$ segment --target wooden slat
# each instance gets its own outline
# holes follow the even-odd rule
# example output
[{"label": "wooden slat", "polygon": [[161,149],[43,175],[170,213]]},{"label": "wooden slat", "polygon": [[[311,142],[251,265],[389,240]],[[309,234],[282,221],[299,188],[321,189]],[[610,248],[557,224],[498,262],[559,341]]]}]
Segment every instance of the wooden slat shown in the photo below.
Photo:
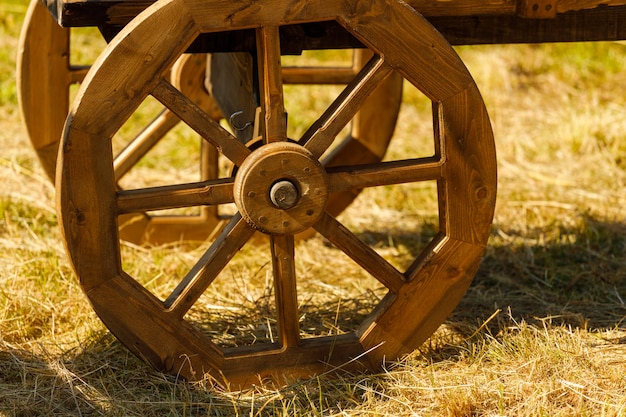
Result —
[{"label": "wooden slat", "polygon": [[[410,0],[409,3],[428,19],[451,43],[459,45],[469,44],[560,42],[610,40],[626,40],[626,0],[560,0],[557,5],[558,18],[545,20],[526,19],[516,16],[516,2],[512,0],[485,2],[481,0]],[[48,4],[53,16],[60,25],[68,27],[89,26],[123,26],[144,9],[152,4],[154,0],[128,0],[120,1],[98,0],[58,0]],[[326,48],[354,47],[354,39],[348,36],[343,37],[334,32],[328,36],[333,42],[322,42],[313,38],[296,40],[307,49],[313,49],[314,45],[322,43]],[[202,44],[202,51],[210,52],[219,46],[219,50],[226,51],[233,47],[232,43],[218,37]],[[239,45],[255,39],[244,35],[234,43]],[[290,49],[296,51],[303,48],[294,44]],[[230,39],[237,38],[238,35],[229,34]]]},{"label": "wooden slat", "polygon": [[[110,24],[126,24],[128,20],[153,3],[156,0],[56,0],[48,4],[49,9],[58,21],[67,26],[92,26],[105,23]],[[481,0],[409,0],[410,4],[424,15],[429,16],[453,15],[457,16],[483,14],[514,14],[516,7],[516,0],[495,0],[488,2]],[[625,4],[624,0],[592,1],[584,0],[585,8],[588,8],[607,3],[616,4]],[[569,5],[558,8],[561,12],[570,10],[566,7],[580,7],[570,1]]]},{"label": "wooden slat", "polygon": [[264,27],[257,29],[256,33],[257,41],[257,54],[263,123],[262,128],[264,132],[263,136],[266,143],[287,140],[287,122],[284,105],[282,74],[281,73],[281,58],[279,34],[278,27]]},{"label": "wooden slat", "polygon": [[187,184],[172,185],[134,190],[123,190],[118,192],[117,205],[118,213],[122,213],[139,212],[196,206],[225,204],[233,202],[233,178],[226,178],[228,179],[211,180]]},{"label": "wooden slat", "polygon": [[116,180],[118,180],[137,164],[141,158],[161,140],[180,120],[170,110],[164,110],[135,137],[114,159],[114,167]]},{"label": "wooden slat", "polygon": [[[73,23],[73,26],[83,25],[90,26],[103,23],[118,24],[126,24],[128,20],[153,3],[156,0],[56,0],[48,3],[48,7],[53,16],[60,22]],[[483,0],[408,0],[409,4],[425,16],[462,16],[495,14],[499,15],[506,14],[515,14],[517,5],[517,0],[495,0],[487,2]],[[626,5],[626,0],[558,0],[557,5],[557,13],[592,9],[602,5],[613,6]]]},{"label": "wooden slat", "polygon": [[315,226],[313,227],[320,233],[341,250],[350,258],[368,272],[392,292],[396,292],[404,285],[404,279],[403,275],[376,252],[361,241],[353,234],[330,215],[325,214]]},{"label": "wooden slat", "polygon": [[[104,283],[90,291],[90,301],[109,330],[133,352],[159,370],[191,379],[203,378],[205,369],[219,369],[224,366],[224,356],[221,349],[184,320],[174,320],[164,311],[162,303],[130,277],[122,275]],[[195,352],[191,356],[188,352]]]},{"label": "wooden slat", "polygon": [[351,67],[283,67],[282,72],[283,82],[286,84],[347,84],[353,79],[356,74],[355,70]]},{"label": "wooden slat", "polygon": [[429,20],[446,38],[452,45],[530,43],[604,41],[626,40],[626,6],[617,7],[599,7],[590,10],[576,11],[558,15],[553,19],[526,19],[515,16],[483,16],[461,17],[434,17]]},{"label": "wooden slat", "polygon": [[243,246],[255,232],[238,213],[232,219],[216,240],[184,278],[165,301],[165,305],[173,316],[182,318],[219,274],[232,258]]},{"label": "wooden slat", "polygon": [[313,155],[319,158],[328,148],[342,129],[346,126],[357,112],[362,104],[367,98],[393,70],[379,57],[373,57],[363,68],[359,73],[346,87],[324,113],[305,133],[300,141]]},{"label": "wooden slat", "polygon": [[492,220],[497,187],[496,170],[496,162],[490,158],[496,153],[492,140],[492,132],[486,109],[482,106],[471,106],[480,95],[476,86],[472,84],[470,88],[442,102],[440,107],[437,111],[444,122],[440,127],[442,137],[457,136],[465,126],[471,125],[472,129],[459,141],[447,140],[443,151],[445,158],[443,177],[439,192],[439,205],[445,204],[445,209],[448,213],[440,227],[449,237],[475,244],[482,244],[488,240]]},{"label": "wooden slat", "polygon": [[557,0],[557,13],[563,13],[571,11],[575,11],[592,9],[596,8],[600,6],[617,6],[626,5],[626,1],[622,0]]},{"label": "wooden slat", "polygon": [[258,381],[269,382],[278,386],[283,386],[302,383],[302,379],[307,379],[314,375],[332,374],[346,372],[362,372],[371,367],[367,356],[354,333],[348,333],[334,336],[303,339],[299,346],[291,348],[285,351],[275,344],[253,345],[246,352],[246,347],[224,348],[225,363],[223,369],[223,375],[228,380],[230,389],[240,389],[260,384]]},{"label": "wooden slat", "polygon": [[161,80],[154,90],[152,91],[152,95],[168,108],[189,126],[214,146],[225,156],[239,166],[250,153],[250,150],[246,147],[201,109],[196,104],[165,80]]},{"label": "wooden slat", "polygon": [[272,259],[276,305],[278,317],[278,323],[281,346],[285,348],[293,347],[298,345],[300,341],[299,333],[300,335],[296,282],[295,257],[294,240],[293,236],[271,236]]},{"label": "wooden slat", "polygon": [[437,160],[433,158],[423,158],[421,159],[406,160],[383,162],[369,165],[329,168],[329,186],[330,192],[341,192],[369,187],[407,183],[422,181],[435,180],[442,177],[442,172],[443,162]]}]

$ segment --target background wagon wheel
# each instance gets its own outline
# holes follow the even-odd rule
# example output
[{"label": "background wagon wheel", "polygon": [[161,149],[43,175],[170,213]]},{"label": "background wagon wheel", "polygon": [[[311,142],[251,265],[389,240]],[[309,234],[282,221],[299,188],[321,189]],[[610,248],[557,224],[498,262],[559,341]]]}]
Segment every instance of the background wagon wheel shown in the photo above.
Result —
[{"label": "background wagon wheel", "polygon": [[[70,29],[61,27],[53,20],[43,1],[33,0],[30,5],[24,22],[19,44],[17,76],[20,109],[32,144],[48,177],[54,182],[58,149],[70,103],[70,85],[81,83],[90,67],[73,65],[70,61]],[[137,243],[164,243],[183,239],[204,240],[221,222],[214,210],[203,206],[198,216],[152,217],[144,213],[138,213],[121,219],[121,237],[126,241]],[[162,138],[180,121],[173,113],[165,111],[152,121],[116,158],[116,178],[121,178]],[[172,81],[175,85],[183,87],[185,92],[199,105],[210,112],[211,116],[217,119],[221,117],[211,98],[202,89],[206,59],[202,56],[183,58],[173,69]],[[207,146],[203,151],[201,174],[206,181],[213,174],[215,152]],[[183,83],[182,78],[193,79],[194,84]]]},{"label": "background wagon wheel", "polygon": [[[269,380],[279,383],[329,370],[375,368],[418,347],[440,324],[461,299],[478,266],[489,235],[496,195],[496,163],[492,132],[484,105],[473,79],[448,43],[414,10],[397,0],[351,1],[302,0],[272,1],[272,7],[260,8],[257,3],[221,2],[217,8],[206,2],[161,0],[136,18],[111,43],[82,86],[65,131],[58,184],[58,206],[67,248],[80,284],[102,321],[130,350],[160,370],[194,379],[208,375],[231,388]],[[239,142],[162,77],[199,32],[256,28],[263,123],[263,146],[252,151]],[[122,123],[148,95],[156,97],[238,167],[236,176],[191,184],[176,184],[156,188],[116,191],[110,139]],[[279,25],[335,19],[376,54],[296,144],[287,140],[280,65]],[[156,296],[124,269],[116,219],[124,213],[173,207],[235,203],[237,212],[213,242],[164,299]],[[394,69],[433,101],[434,153],[428,157],[399,159],[363,165],[327,168],[318,161],[369,95]],[[302,338],[296,286],[298,282],[294,235],[311,226],[386,288],[386,295],[355,331],[333,336]],[[329,193],[420,181],[436,181],[439,205],[439,231],[405,268],[398,269],[362,241],[327,210]],[[278,340],[239,347],[221,347],[186,316],[241,248],[258,231],[268,234],[278,329]]]},{"label": "background wagon wheel", "polygon": [[[44,3],[39,0],[32,0],[26,15],[21,35],[17,69],[20,107],[30,140],[48,177],[54,181],[58,148],[70,102],[70,86],[82,82],[90,66],[73,65],[70,61],[70,29],[60,27],[52,18]],[[399,110],[402,92],[402,77],[395,75],[388,78],[361,109],[352,124],[350,133],[341,146],[324,161],[327,166],[375,162],[382,159],[392,136]],[[204,206],[195,215],[153,216],[142,212],[124,216],[120,221],[120,235],[123,240],[134,243],[160,244],[184,240],[203,241],[223,225],[223,219],[214,207]],[[216,120],[222,117],[213,100],[203,88],[206,65],[204,55],[184,56],[175,66],[171,78],[172,84],[181,89]],[[153,120],[115,159],[116,178],[120,179],[161,139],[178,123],[179,119],[171,112],[165,111]],[[366,50],[355,51],[353,67],[340,70],[333,68],[285,68],[285,83],[312,84],[344,84],[366,61],[370,53]],[[199,180],[217,178],[217,153],[211,145],[203,144]],[[356,190],[332,196],[329,211],[340,214],[358,194]]]},{"label": "background wagon wheel", "polygon": [[70,85],[81,82],[89,67],[75,66],[70,65],[70,30],[59,26],[52,18],[44,3],[38,0],[32,0],[26,14],[19,42],[17,62],[17,70],[19,102],[26,128],[32,144],[48,177],[54,181],[57,152],[70,102],[69,93]]}]

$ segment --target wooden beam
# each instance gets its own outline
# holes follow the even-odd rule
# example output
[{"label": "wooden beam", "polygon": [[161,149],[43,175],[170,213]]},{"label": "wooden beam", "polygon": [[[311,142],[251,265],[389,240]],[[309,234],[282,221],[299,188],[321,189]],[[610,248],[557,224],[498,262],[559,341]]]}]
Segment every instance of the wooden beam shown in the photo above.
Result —
[{"label": "wooden beam", "polygon": [[516,16],[489,16],[435,17],[429,19],[432,24],[441,32],[451,44],[456,45],[520,43],[576,42],[583,41],[613,41],[626,39],[626,6],[613,7],[602,6],[597,8],[581,11],[575,11],[559,14],[553,19],[527,19]]},{"label": "wooden beam", "polygon": [[[626,40],[626,0],[538,0],[534,2],[523,0],[498,0],[487,3],[481,0],[408,0],[408,2],[424,15],[454,45],[473,44],[522,43],[561,42],[611,40]],[[142,10],[152,4],[154,0],[54,0],[47,5],[61,26],[99,26],[106,38],[110,39],[127,23]],[[355,48],[361,45],[335,22],[326,22],[285,26],[281,28],[281,43],[284,53],[293,54],[309,49]],[[193,52],[214,52],[249,51],[255,48],[253,31],[241,30],[236,32],[207,34],[201,36],[192,47]],[[531,18],[534,3],[543,5],[543,13],[534,13],[543,19]],[[547,12],[545,6],[549,3],[557,4]],[[545,19],[556,9],[555,18]],[[520,7],[525,7],[525,12],[520,14]]]}]

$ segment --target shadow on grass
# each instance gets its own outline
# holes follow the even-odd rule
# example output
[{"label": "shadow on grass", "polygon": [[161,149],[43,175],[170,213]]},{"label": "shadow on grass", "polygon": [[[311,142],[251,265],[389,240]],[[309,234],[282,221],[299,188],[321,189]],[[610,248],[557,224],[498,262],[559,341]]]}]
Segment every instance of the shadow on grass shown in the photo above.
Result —
[{"label": "shadow on grass", "polygon": [[82,415],[104,415],[104,409],[85,394],[83,389],[74,381],[71,371],[58,361],[50,361],[49,359],[24,350],[8,348],[4,346],[0,353],[0,411],[1,415],[14,416]]},{"label": "shadow on grass", "polygon": [[314,378],[285,388],[279,391],[260,387],[241,392],[226,392],[205,382],[191,383],[155,371],[139,359],[131,355],[109,332],[101,332],[90,344],[51,358],[0,345],[0,415],[8,416],[243,416],[325,415],[328,410],[348,409],[359,403],[361,389],[351,384],[350,380],[327,377]]},{"label": "shadow on grass", "polygon": [[[474,328],[484,322],[498,309],[510,312],[510,319],[530,322],[550,320],[553,325],[567,325],[587,329],[612,328],[626,324],[626,224],[605,222],[589,217],[582,217],[575,227],[569,228],[559,225],[544,229],[526,230],[522,232],[507,230],[504,226],[494,225],[491,238],[481,265],[469,289],[447,322],[450,326]],[[389,242],[410,250],[412,258],[418,255],[424,244],[435,232],[428,227],[424,230],[395,230],[388,233],[363,233],[362,240],[371,242]]]},{"label": "shadow on grass", "polygon": [[[0,349],[0,410],[9,415],[26,416],[41,415],[302,415],[311,412],[344,410],[358,406],[363,400],[361,382],[365,376],[341,379],[325,377],[278,391],[259,390],[258,395],[225,393],[207,385],[186,383],[156,372],[131,354],[107,332],[94,335],[86,344],[57,357],[39,356],[4,345]],[[468,340],[479,328],[494,335],[516,321],[539,325],[565,325],[588,330],[622,328],[626,323],[626,224],[608,223],[585,217],[576,228],[555,227],[550,230],[536,230],[520,233],[495,227],[485,258],[469,290],[446,323],[460,338]],[[434,351],[424,348],[423,353],[434,361],[455,358],[460,348],[452,343],[437,346]],[[415,249],[415,234],[404,230],[389,234],[395,244]],[[362,309],[356,307],[354,321],[361,321]],[[331,316],[318,318],[317,322],[333,320]],[[505,312],[489,320],[499,308]]]},{"label": "shadow on grass", "polygon": [[566,325],[590,330],[601,329],[610,329],[626,325],[626,224],[603,222],[586,216],[575,229],[556,226],[550,230],[534,230],[517,236],[510,232],[495,228],[494,236],[475,278],[467,293],[448,321],[452,324],[485,322],[497,309],[505,310],[512,320],[523,320],[530,323],[549,320],[552,325]]},{"label": "shadow on grass", "polygon": [[0,414],[10,416],[121,416],[238,415],[236,401],[222,396],[214,390],[192,385],[152,370],[148,365],[132,355],[108,332],[103,332],[87,345],[67,352],[60,356],[48,357],[5,347],[0,348]]}]

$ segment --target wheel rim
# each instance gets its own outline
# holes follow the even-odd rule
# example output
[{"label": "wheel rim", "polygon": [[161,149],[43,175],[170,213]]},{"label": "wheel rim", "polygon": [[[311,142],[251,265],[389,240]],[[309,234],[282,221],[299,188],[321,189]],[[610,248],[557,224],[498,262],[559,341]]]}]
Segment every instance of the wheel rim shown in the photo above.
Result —
[{"label": "wheel rim", "polygon": [[[102,321],[129,349],[159,369],[195,380],[207,374],[232,388],[267,379],[279,383],[333,369],[375,368],[418,347],[441,323],[462,297],[478,266],[487,241],[495,203],[496,183],[495,153],[491,129],[485,107],[472,78],[447,42],[416,12],[396,0],[379,0],[367,3],[327,2],[279,2],[267,15],[253,3],[242,9],[239,3],[225,2],[219,13],[207,13],[207,2],[160,1],[132,22],[105,51],[84,83],[67,125],[60,156],[59,211],[68,251],[81,285]],[[256,27],[264,120],[264,146],[254,152],[242,145],[162,77],[199,32]],[[149,93],[158,99],[240,168],[236,177],[161,189],[116,192],[110,139],[118,127]],[[317,21],[336,19],[377,54],[312,127],[294,145],[287,142],[279,61],[278,26],[284,22]],[[267,230],[261,217],[276,217],[276,210],[300,210],[293,216],[322,235],[387,288],[387,295],[356,331],[338,336],[301,339],[299,333],[294,236],[302,227]],[[177,206],[216,205],[235,202],[238,211],[208,249],[163,302],[122,269],[116,216],[129,212]],[[346,168],[324,168],[318,161],[372,90],[392,72],[392,67],[434,102],[435,156]],[[237,348],[221,348],[184,318],[188,311],[233,257],[258,229],[269,234],[279,336],[277,342]],[[328,193],[427,180],[437,181],[440,217],[438,234],[404,271],[399,271],[344,227],[326,208]],[[255,182],[253,175],[263,176],[263,165],[273,166],[275,155],[297,158],[299,168],[314,170],[317,183],[288,171],[286,175],[270,172],[271,179]],[[271,207],[271,198],[264,198],[258,207],[245,199],[274,192],[273,186],[286,179],[300,194],[285,208]],[[322,191],[304,198],[300,190],[317,188]],[[128,71],[118,71],[121,59],[128,63]]]}]

